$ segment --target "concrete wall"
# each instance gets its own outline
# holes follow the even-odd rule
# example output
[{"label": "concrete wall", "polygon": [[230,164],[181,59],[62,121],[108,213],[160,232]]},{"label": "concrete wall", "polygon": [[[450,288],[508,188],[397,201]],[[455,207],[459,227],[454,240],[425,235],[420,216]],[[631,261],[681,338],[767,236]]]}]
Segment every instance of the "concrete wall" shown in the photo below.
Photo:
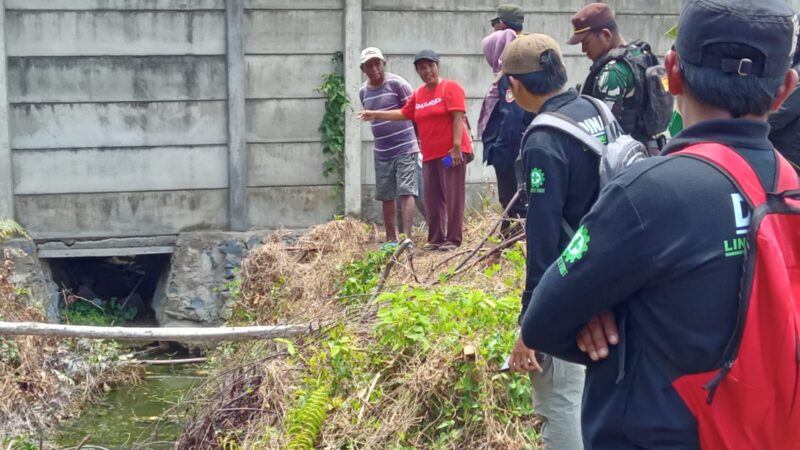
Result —
[{"label": "concrete wall", "polygon": [[301,227],[330,220],[336,212],[341,198],[334,189],[335,180],[327,179],[322,175],[324,158],[318,129],[324,113],[324,97],[316,89],[323,83],[323,75],[332,71],[332,53],[343,50],[343,2],[339,0],[250,0],[245,3],[245,58],[246,68],[248,225],[252,227]]},{"label": "concrete wall", "polygon": [[11,156],[13,168],[14,216],[37,238],[85,237],[172,234],[188,228],[225,228],[227,224],[227,169],[225,17],[223,0],[6,0],[5,25]]},{"label": "concrete wall", "polygon": [[[390,57],[388,69],[420,84],[410,59],[420,48],[433,48],[442,55],[441,75],[460,81],[467,91],[469,120],[475,126],[481,101],[492,75],[481,54],[480,41],[488,32],[496,2],[461,0],[0,0],[4,5],[3,31],[8,70],[0,70],[0,90],[7,83],[8,102],[0,100],[0,214],[8,214],[13,190],[13,214],[37,239],[165,235],[195,229],[226,229],[233,221],[229,216],[229,187],[243,180],[228,180],[235,128],[231,105],[235,104],[236,79],[227,77],[238,56],[229,53],[231,30],[226,30],[226,5],[243,6],[245,175],[242,222],[249,228],[302,227],[330,219],[343,203],[332,181],[323,177],[319,126],[324,110],[324,99],[316,89],[332,68],[331,55],[338,50],[352,58],[354,46],[379,46]],[[672,43],[662,34],[677,22],[680,0],[610,0],[626,39],[644,38],[662,55]],[[586,2],[582,0],[519,0],[527,12],[525,30],[547,33],[564,43],[571,34],[570,16]],[[377,218],[370,130],[360,123],[361,136],[352,139],[350,160],[357,165],[348,169],[347,180],[361,187],[361,211],[367,218]],[[473,206],[495,174],[480,163],[481,145],[475,142],[478,160],[469,166],[468,181]],[[581,83],[590,64],[578,47],[563,46],[571,84]],[[3,143],[4,104],[8,105],[10,157]],[[360,109],[355,83],[349,80],[352,115]],[[361,27],[343,25],[354,17],[361,17]]]}]

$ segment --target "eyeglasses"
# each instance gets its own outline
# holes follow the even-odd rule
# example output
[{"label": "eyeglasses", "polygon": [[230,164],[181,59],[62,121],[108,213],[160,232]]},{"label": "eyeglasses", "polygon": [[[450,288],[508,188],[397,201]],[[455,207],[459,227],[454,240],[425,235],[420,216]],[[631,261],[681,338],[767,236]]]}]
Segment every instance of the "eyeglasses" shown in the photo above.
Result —
[{"label": "eyeglasses", "polygon": [[500,23],[502,21],[498,18],[495,18],[490,21],[490,25],[493,27],[494,27]]}]

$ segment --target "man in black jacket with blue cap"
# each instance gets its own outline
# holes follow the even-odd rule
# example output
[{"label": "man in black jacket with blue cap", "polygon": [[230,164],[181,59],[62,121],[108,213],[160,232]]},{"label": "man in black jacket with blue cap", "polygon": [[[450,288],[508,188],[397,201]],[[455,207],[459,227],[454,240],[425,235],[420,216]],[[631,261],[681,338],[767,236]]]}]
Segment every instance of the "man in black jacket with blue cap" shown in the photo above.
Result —
[{"label": "man in black jacket with blue cap", "polygon": [[[550,266],[533,293],[521,326],[524,345],[587,366],[582,417],[583,438],[586,449],[603,449],[700,448],[697,422],[671,383],[680,376],[719,369],[725,346],[736,325],[744,253],[732,245],[748,229],[751,213],[740,192],[726,176],[704,162],[686,157],[660,156],[637,163],[610,181],[558,260]],[[768,138],[767,115],[784,101],[797,83],[797,73],[789,70],[798,29],[797,17],[784,0],[687,0],[681,12],[676,46],[665,59],[670,91],[676,96],[686,127],[661,154],[667,155],[701,142],[720,143],[737,151],[755,171],[768,191],[775,187],[776,157]],[[599,316],[606,319],[606,335],[597,325]],[[606,349],[604,339],[618,343]]]}]

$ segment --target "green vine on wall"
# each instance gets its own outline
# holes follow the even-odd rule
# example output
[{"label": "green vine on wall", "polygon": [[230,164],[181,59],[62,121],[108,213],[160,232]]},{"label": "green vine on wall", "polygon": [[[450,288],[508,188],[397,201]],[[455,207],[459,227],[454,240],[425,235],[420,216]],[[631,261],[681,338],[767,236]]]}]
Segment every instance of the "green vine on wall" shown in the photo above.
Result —
[{"label": "green vine on wall", "polygon": [[344,152],[345,115],[349,102],[346,91],[343,69],[343,57],[342,52],[335,52],[331,60],[333,64],[333,71],[325,75],[323,83],[317,90],[325,95],[326,99],[324,115],[319,130],[322,136],[322,149],[325,159],[323,166],[323,173],[325,177],[333,177],[338,187],[343,186],[345,161]]}]

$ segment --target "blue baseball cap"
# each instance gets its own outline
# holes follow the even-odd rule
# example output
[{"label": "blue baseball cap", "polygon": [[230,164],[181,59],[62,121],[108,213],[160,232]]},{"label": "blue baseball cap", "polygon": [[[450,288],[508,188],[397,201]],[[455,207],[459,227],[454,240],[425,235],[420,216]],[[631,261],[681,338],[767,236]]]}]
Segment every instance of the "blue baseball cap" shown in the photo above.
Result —
[{"label": "blue baseball cap", "polygon": [[[678,32],[675,47],[681,59],[694,65],[712,68],[728,73],[737,73],[741,76],[776,77],[784,75],[789,68],[796,46],[798,30],[798,19],[786,0],[687,0],[679,17]],[[721,52],[717,49],[710,51],[709,46],[724,43],[742,44],[756,50],[748,52]]]}]

